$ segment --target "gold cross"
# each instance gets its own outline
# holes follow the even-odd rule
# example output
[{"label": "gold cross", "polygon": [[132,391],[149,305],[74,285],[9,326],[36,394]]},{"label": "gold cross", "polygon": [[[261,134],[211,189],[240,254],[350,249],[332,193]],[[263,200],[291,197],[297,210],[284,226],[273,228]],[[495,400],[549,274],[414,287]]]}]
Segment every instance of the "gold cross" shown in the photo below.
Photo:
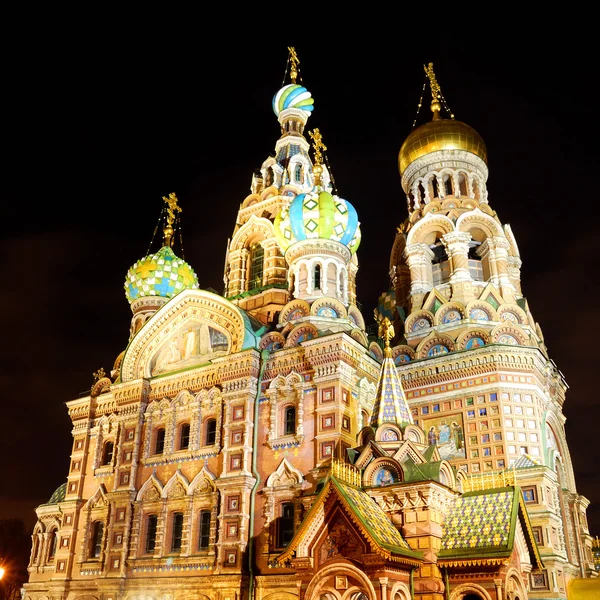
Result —
[{"label": "gold cross", "polygon": [[182,208],[177,205],[178,200],[175,193],[170,193],[168,197],[163,197],[163,199],[168,206],[167,211],[168,215],[167,220],[167,225],[171,227],[175,219],[175,212],[182,212]]},{"label": "gold cross", "polygon": [[322,136],[318,128],[313,129],[315,130],[308,132],[313,141],[313,147],[315,151],[315,164],[319,165],[322,164],[322,155],[321,150],[327,151],[327,147],[323,144],[322,140]]},{"label": "gold cross", "polygon": [[290,61],[292,65],[291,67],[290,76],[292,81],[295,85],[298,72],[297,67],[300,61],[299,60],[296,52],[294,47],[287,47],[290,54]]},{"label": "gold cross", "polygon": [[435,101],[440,98],[441,95],[440,88],[433,70],[433,64],[431,61],[426,67],[424,64],[424,69],[429,80],[432,94],[432,99]]}]

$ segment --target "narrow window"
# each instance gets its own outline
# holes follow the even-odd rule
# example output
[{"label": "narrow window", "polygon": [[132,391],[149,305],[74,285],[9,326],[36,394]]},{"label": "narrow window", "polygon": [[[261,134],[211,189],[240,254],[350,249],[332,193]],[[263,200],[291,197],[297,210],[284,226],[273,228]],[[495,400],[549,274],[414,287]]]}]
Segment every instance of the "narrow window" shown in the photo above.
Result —
[{"label": "narrow window", "polygon": [[93,558],[98,558],[101,556],[102,544],[102,540],[104,527],[104,523],[101,521],[94,521],[92,529],[92,536],[90,552],[90,556]]},{"label": "narrow window", "polygon": [[250,250],[250,263],[249,284],[248,289],[250,290],[262,287],[264,256],[264,249],[260,243],[255,243]]},{"label": "narrow window", "polygon": [[295,167],[295,181],[297,182],[301,182],[302,178],[302,166],[299,162]]},{"label": "narrow window", "polygon": [[114,452],[114,443],[111,441],[107,441],[104,446],[102,461],[102,465],[110,465],[112,461]]},{"label": "narrow window", "polygon": [[284,435],[291,435],[295,433],[296,427],[296,412],[295,407],[291,406],[285,409]]},{"label": "narrow window", "polygon": [[190,434],[190,424],[184,423],[180,429],[180,440],[179,449],[184,450],[189,448]]},{"label": "narrow window", "polygon": [[314,289],[317,290],[317,289],[321,289],[321,266],[317,264],[315,267],[314,272]]},{"label": "narrow window", "polygon": [[55,530],[50,533],[49,547],[48,552],[48,560],[49,562],[53,561],[55,556],[57,545],[57,531]]},{"label": "narrow window", "polygon": [[207,549],[209,546],[210,534],[211,514],[211,510],[203,510],[200,512],[199,533],[199,543],[198,545],[199,549]]},{"label": "narrow window", "polygon": [[165,428],[160,428],[156,430],[155,446],[155,450],[154,454],[163,454],[164,450],[165,436]]},{"label": "narrow window", "polygon": [[279,533],[278,537],[279,543],[279,547],[287,547],[294,535],[294,506],[292,502],[282,504],[281,515],[279,521]]},{"label": "narrow window", "polygon": [[444,179],[444,183],[445,193],[446,196],[450,196],[453,195],[452,185],[452,181],[450,176],[446,176]]},{"label": "narrow window", "polygon": [[155,549],[156,542],[157,520],[157,515],[149,515],[147,521],[145,552],[148,554],[153,554]]},{"label": "narrow window", "polygon": [[206,424],[206,430],[205,445],[211,445],[215,444],[216,438],[216,419],[209,419]]},{"label": "narrow window", "polygon": [[181,550],[182,541],[183,523],[183,513],[179,512],[173,513],[172,530],[172,534],[171,551],[175,552]]}]

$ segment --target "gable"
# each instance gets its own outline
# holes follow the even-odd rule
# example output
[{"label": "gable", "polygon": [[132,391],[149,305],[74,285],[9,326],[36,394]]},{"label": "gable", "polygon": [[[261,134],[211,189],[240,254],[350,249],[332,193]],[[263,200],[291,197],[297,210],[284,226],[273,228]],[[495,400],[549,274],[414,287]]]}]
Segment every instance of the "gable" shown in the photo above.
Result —
[{"label": "gable", "polygon": [[312,556],[313,549],[318,551],[319,560],[327,560],[336,555],[347,557],[354,556],[357,552],[378,554],[385,559],[414,566],[420,565],[422,561],[422,553],[413,551],[383,510],[369,495],[360,488],[330,476],[323,487],[316,500],[285,551],[277,557],[276,562],[283,565],[293,558],[306,559]]},{"label": "gable", "polygon": [[121,380],[125,382],[133,379],[155,377],[165,373],[202,365],[216,358],[240,351],[245,348],[258,346],[258,332],[254,332],[251,321],[243,311],[222,297],[203,290],[184,290],[159,309],[144,325],[132,340],[124,355],[121,370]]}]

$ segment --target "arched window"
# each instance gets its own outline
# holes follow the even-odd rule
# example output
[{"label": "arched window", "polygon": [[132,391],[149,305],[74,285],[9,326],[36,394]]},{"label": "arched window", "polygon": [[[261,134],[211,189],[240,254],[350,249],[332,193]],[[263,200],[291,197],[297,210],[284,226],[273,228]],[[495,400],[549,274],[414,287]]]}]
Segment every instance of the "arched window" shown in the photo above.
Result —
[{"label": "arched window", "polygon": [[189,448],[190,436],[190,423],[183,423],[180,428],[179,449],[184,450]]},{"label": "arched window", "polygon": [[480,242],[474,241],[469,242],[468,259],[468,264],[469,272],[473,281],[478,281],[482,282],[485,281],[484,277],[483,264],[481,258],[477,252]]},{"label": "arched window", "polygon": [[165,436],[165,428],[159,428],[156,430],[155,437],[154,454],[158,455],[159,454],[163,454],[164,450]]},{"label": "arched window", "polygon": [[110,465],[112,461],[114,452],[114,443],[111,441],[107,441],[104,446],[102,458],[102,465]]},{"label": "arched window", "polygon": [[199,527],[199,539],[198,546],[199,550],[203,550],[209,548],[210,534],[211,514],[211,510],[200,510]]},{"label": "arched window", "polygon": [[296,410],[294,406],[289,406],[285,408],[284,417],[284,435],[291,435],[295,433],[296,429]]},{"label": "arched window", "polygon": [[317,264],[314,269],[314,289],[316,290],[321,289],[321,265]]},{"label": "arched window", "polygon": [[216,440],[216,419],[208,419],[206,423],[205,438],[205,445],[211,445],[215,444]]},{"label": "arched window", "polygon": [[57,547],[57,540],[58,542],[57,534],[57,530],[50,531],[49,538],[48,553],[47,558],[48,562],[54,561],[54,559]]},{"label": "arched window", "polygon": [[102,546],[102,542],[104,527],[104,523],[101,521],[95,521],[92,526],[92,535],[90,547],[90,558],[98,558],[101,556]]},{"label": "arched window", "polygon": [[451,176],[447,175],[444,178],[444,183],[445,195],[448,196],[454,195],[453,194],[452,184],[452,180]]},{"label": "arched window", "polygon": [[437,177],[432,177],[430,181],[431,182],[432,198],[434,199],[439,197],[438,188],[438,184]]},{"label": "arched window", "polygon": [[157,515],[152,514],[148,516],[147,520],[146,531],[146,535],[145,552],[148,554],[153,554],[155,549],[156,543],[157,522],[158,520]]},{"label": "arched window", "polygon": [[260,243],[255,243],[250,249],[250,261],[249,282],[248,289],[250,290],[262,287],[263,272],[264,264],[264,249]]},{"label": "arched window", "polygon": [[183,513],[179,512],[173,513],[172,522],[171,550],[171,551],[176,552],[181,550],[182,543],[183,525]]},{"label": "arched window", "polygon": [[435,253],[432,262],[432,276],[433,280],[432,282],[434,286],[440,285],[446,283],[450,280],[450,267],[447,252],[441,240],[437,240],[437,242],[429,247]]},{"label": "arched window", "polygon": [[287,547],[294,535],[294,505],[290,502],[286,502],[281,505],[281,515],[278,521],[278,533],[277,537],[278,541],[278,547],[281,548]]},{"label": "arched window", "polygon": [[459,175],[459,187],[460,195],[464,197],[468,195],[467,180],[464,174],[462,173],[460,174]]},{"label": "arched window", "polygon": [[265,184],[266,187],[273,185],[274,179],[273,169],[270,166],[267,170]]},{"label": "arched window", "polygon": [[302,165],[298,162],[295,166],[295,171],[294,178],[296,182],[301,182],[302,180]]}]

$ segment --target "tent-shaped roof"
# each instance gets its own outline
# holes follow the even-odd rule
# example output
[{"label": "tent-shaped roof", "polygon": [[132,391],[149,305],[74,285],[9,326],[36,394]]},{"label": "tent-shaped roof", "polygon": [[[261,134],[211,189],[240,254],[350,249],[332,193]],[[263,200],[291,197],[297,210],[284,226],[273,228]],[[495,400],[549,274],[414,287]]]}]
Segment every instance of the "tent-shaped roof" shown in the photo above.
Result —
[{"label": "tent-shaped roof", "polygon": [[490,489],[467,492],[457,499],[445,520],[441,547],[438,557],[438,563],[450,566],[467,566],[473,564],[500,564],[513,552],[518,520],[523,530],[534,568],[542,568],[543,566],[536,543],[534,539],[526,508],[523,501],[520,487],[511,487]]},{"label": "tent-shaped roof", "polygon": [[292,557],[301,542],[306,541],[306,535],[315,528],[310,527],[315,519],[319,519],[326,501],[330,495],[334,494],[348,516],[369,543],[373,551],[387,559],[417,567],[422,561],[422,553],[412,550],[399,531],[392,523],[380,506],[364,491],[333,476],[329,476],[312,507],[285,551],[277,557],[276,563],[283,564]]}]

